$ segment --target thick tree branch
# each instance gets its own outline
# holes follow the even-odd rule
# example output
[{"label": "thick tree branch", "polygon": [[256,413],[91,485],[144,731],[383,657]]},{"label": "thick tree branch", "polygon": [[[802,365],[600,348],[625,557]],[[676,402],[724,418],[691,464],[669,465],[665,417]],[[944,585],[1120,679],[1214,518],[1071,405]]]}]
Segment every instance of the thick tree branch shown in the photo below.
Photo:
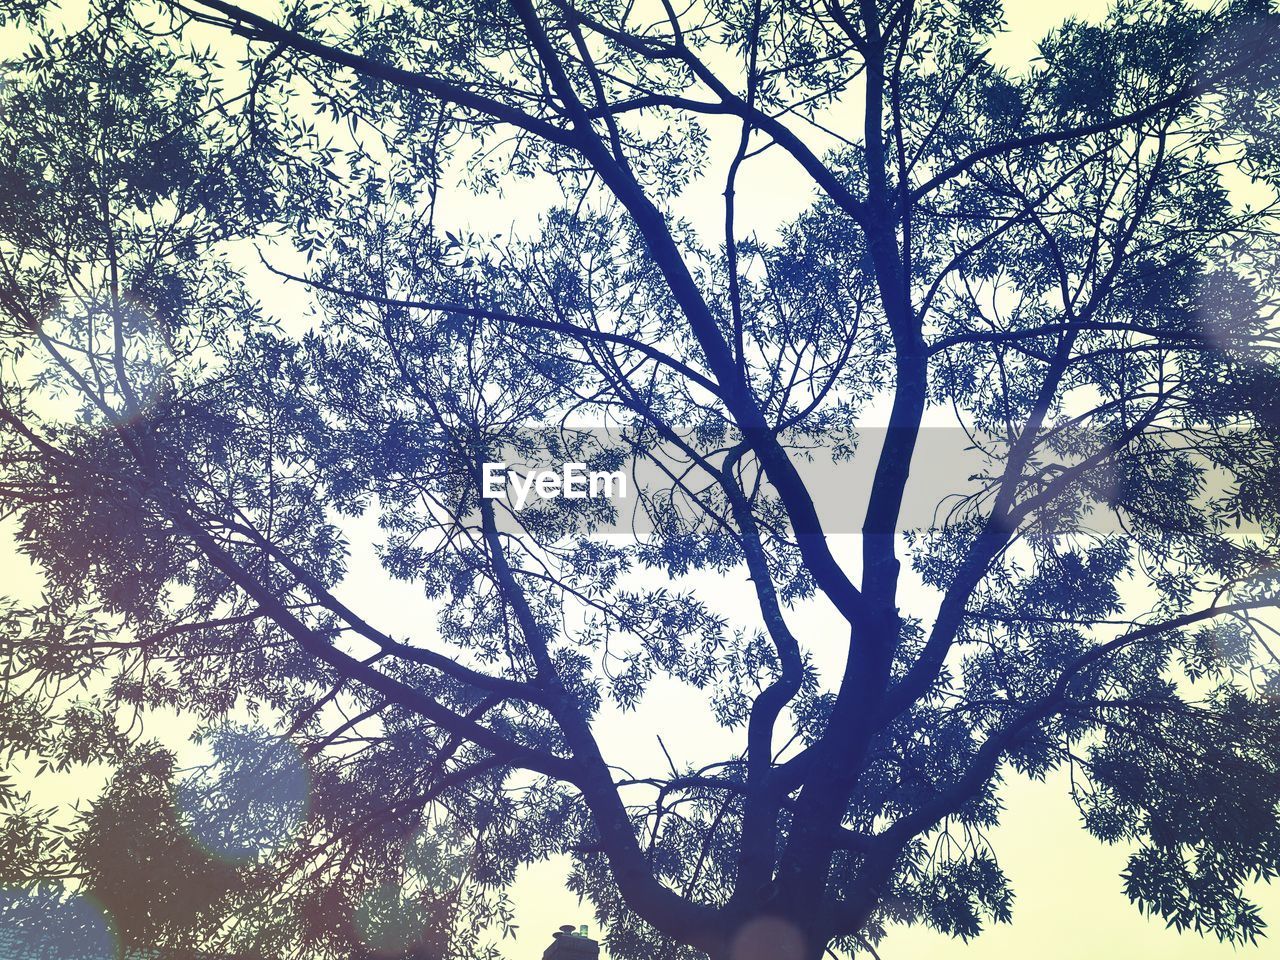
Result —
[{"label": "thick tree branch", "polygon": [[226,20],[222,22],[228,29],[249,39],[284,45],[329,63],[349,68],[364,76],[386,82],[403,89],[421,91],[445,103],[452,103],[527,131],[549,142],[572,146],[574,139],[569,131],[494,98],[471,91],[457,84],[421,73],[396,67],[335,47],[285,27],[224,0],[165,0],[171,5],[203,19],[207,17],[194,7],[214,11]]}]

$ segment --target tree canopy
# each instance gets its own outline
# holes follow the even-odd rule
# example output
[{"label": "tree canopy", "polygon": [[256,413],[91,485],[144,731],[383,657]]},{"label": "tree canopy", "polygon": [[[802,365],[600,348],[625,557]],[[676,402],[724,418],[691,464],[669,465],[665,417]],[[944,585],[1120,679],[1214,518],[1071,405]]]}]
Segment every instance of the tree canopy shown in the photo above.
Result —
[{"label": "tree canopy", "polygon": [[[5,936],[35,945],[52,915],[101,942],[99,904],[119,945],[172,957],[498,957],[520,866],[558,855],[602,924],[610,957],[811,960],[870,952],[893,925],[922,923],[965,939],[1011,917],[1013,896],[992,844],[1004,778],[1065,770],[1086,831],[1131,847],[1123,888],[1135,905],[1179,928],[1245,943],[1265,934],[1246,887],[1280,870],[1280,583],[1279,18],[1265,1],[1122,0],[1099,22],[1067,18],[1020,71],[990,54],[1004,15],[996,0],[661,0],[337,0],[244,7],[222,0],[91,0],[82,13],[37,0],[0,0],[0,21],[30,47],[5,63],[0,99],[0,500],[44,593],[6,602],[0,730],[13,771],[0,781],[0,879]],[[664,740],[713,728],[733,746],[712,762],[636,769],[601,724],[681,687],[696,689],[705,716],[668,716]],[[635,484],[629,499],[483,497],[484,465],[625,471]],[[33,802],[23,779],[105,762],[109,781],[72,823]],[[534,197],[535,213],[498,230],[448,219],[468,195]],[[194,760],[154,735],[166,716],[192,723]],[[353,589],[361,556],[379,561],[387,589]],[[808,199],[781,223],[766,222],[777,194]],[[709,220],[683,206],[699,190],[719,204]],[[751,179],[769,161],[786,180]]]}]

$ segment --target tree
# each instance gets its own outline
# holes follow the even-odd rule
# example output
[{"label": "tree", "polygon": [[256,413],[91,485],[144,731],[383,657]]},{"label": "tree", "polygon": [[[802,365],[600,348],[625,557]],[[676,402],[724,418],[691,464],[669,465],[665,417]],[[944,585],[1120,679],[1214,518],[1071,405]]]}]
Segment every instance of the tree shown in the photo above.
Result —
[{"label": "tree", "polygon": [[[1086,828],[1101,840],[1133,843],[1124,889],[1138,908],[1229,941],[1255,941],[1264,925],[1243,888],[1280,867],[1280,709],[1274,623],[1280,478],[1275,264],[1280,21],[1267,4],[1123,0],[1099,26],[1067,19],[1024,74],[997,68],[988,51],[1003,16],[997,2],[615,4],[564,0],[418,4],[324,0],[265,15],[222,0],[96,0],[85,21],[51,26],[44,3],[7,1],[4,15],[38,39],[6,72],[0,158],[0,305],[5,323],[0,494],[47,586],[41,602],[11,609],[2,721],[10,751],[52,768],[106,757],[113,782],[69,837],[7,785],[4,848],[20,882],[72,875],[127,917],[120,934],[136,945],[274,956],[471,955],[509,915],[501,892],[521,864],[559,853],[572,857],[571,886],[593,902],[612,957],[809,958],[870,951],[892,923],[922,923],[965,938],[1010,917],[1012,894],[990,845],[1003,776],[1066,769]],[[690,684],[739,746],[711,765],[627,772],[597,734],[602,710],[636,708],[653,685]],[[634,500],[535,499],[522,506],[480,495],[485,463],[631,470]],[[480,193],[537,184],[546,207],[531,228],[482,236],[437,226],[437,204],[457,180]],[[756,196],[740,185],[764,150],[789,160],[787,192],[814,191],[812,206],[768,236],[743,235]],[[388,575],[419,587],[427,615],[402,632],[384,603],[343,588],[354,536],[370,537]],[[208,767],[185,772],[130,719],[159,708],[197,716],[215,749]],[[679,219],[679,199],[712,169],[724,177],[721,236]],[[164,860],[208,899],[167,897],[174,880],[121,888],[120,859]],[[929,459],[928,424],[965,431],[975,476]],[[933,523],[913,520],[909,480],[928,473],[948,484]],[[869,465],[866,497],[824,498],[822,484],[845,462]],[[272,276],[316,312],[272,319],[255,297]],[[268,773],[306,783],[306,799],[253,792]],[[192,821],[212,820],[217,842],[184,839]],[[165,826],[130,834],[124,808]]]}]

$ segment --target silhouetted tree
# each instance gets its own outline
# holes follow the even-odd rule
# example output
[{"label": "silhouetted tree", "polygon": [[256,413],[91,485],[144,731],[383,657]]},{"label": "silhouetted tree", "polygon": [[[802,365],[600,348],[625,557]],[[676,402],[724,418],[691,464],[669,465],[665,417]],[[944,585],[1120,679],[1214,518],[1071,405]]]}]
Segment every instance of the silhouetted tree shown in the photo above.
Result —
[{"label": "silhouetted tree", "polygon": [[[4,325],[0,494],[47,586],[41,602],[11,607],[0,728],[11,755],[51,768],[101,758],[117,772],[70,839],[4,782],[6,883],[79,875],[134,944],[276,956],[484,955],[486,930],[510,922],[503,892],[521,865],[559,853],[572,857],[571,886],[593,902],[612,957],[811,958],[870,949],[892,923],[923,923],[964,938],[1009,917],[1013,896],[990,844],[1003,776],[1069,768],[1072,796],[1093,836],[1133,845],[1124,880],[1128,898],[1177,927],[1252,942],[1264,926],[1244,887],[1280,868],[1280,709],[1276,633],[1280,406],[1276,211],[1280,21],[1267,4],[1124,0],[1098,25],[1068,19],[1021,74],[997,67],[988,52],[1002,9],[988,0],[646,4],[561,0],[285,4],[273,17],[220,0],[95,0],[87,15],[49,24],[45,3],[4,0],[3,15],[36,40],[5,72],[0,158],[0,311]],[[683,683],[703,691],[707,718],[738,737],[717,762],[639,771],[598,729],[607,702],[626,711]],[[480,496],[483,464],[501,459],[634,472],[634,500],[535,499],[522,506]],[[506,236],[447,230],[436,206],[457,181],[478,192],[537,190],[542,215]],[[353,537],[424,597],[410,633],[381,598],[345,584]],[[213,761],[181,772],[138,722],[159,708],[198,718]],[[749,173],[763,151],[790,161],[780,191],[814,201],[766,237]],[[718,237],[680,218],[680,197],[723,175]],[[934,423],[965,434],[970,467],[931,449]],[[911,511],[911,478],[944,487],[931,523]],[[133,858],[185,878],[125,884],[117,867]],[[866,494],[828,496],[842,465],[867,466]],[[697,737],[699,719],[678,715],[654,732]]]}]

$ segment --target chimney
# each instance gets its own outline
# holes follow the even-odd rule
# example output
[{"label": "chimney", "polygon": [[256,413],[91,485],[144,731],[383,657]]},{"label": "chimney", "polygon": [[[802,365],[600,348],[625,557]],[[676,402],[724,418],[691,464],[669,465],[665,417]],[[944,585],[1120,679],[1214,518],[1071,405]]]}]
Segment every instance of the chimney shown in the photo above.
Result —
[{"label": "chimney", "polygon": [[543,960],[599,960],[599,944],[587,936],[587,929],[584,925],[577,933],[572,925],[564,925],[553,936],[553,943],[543,952]]}]

